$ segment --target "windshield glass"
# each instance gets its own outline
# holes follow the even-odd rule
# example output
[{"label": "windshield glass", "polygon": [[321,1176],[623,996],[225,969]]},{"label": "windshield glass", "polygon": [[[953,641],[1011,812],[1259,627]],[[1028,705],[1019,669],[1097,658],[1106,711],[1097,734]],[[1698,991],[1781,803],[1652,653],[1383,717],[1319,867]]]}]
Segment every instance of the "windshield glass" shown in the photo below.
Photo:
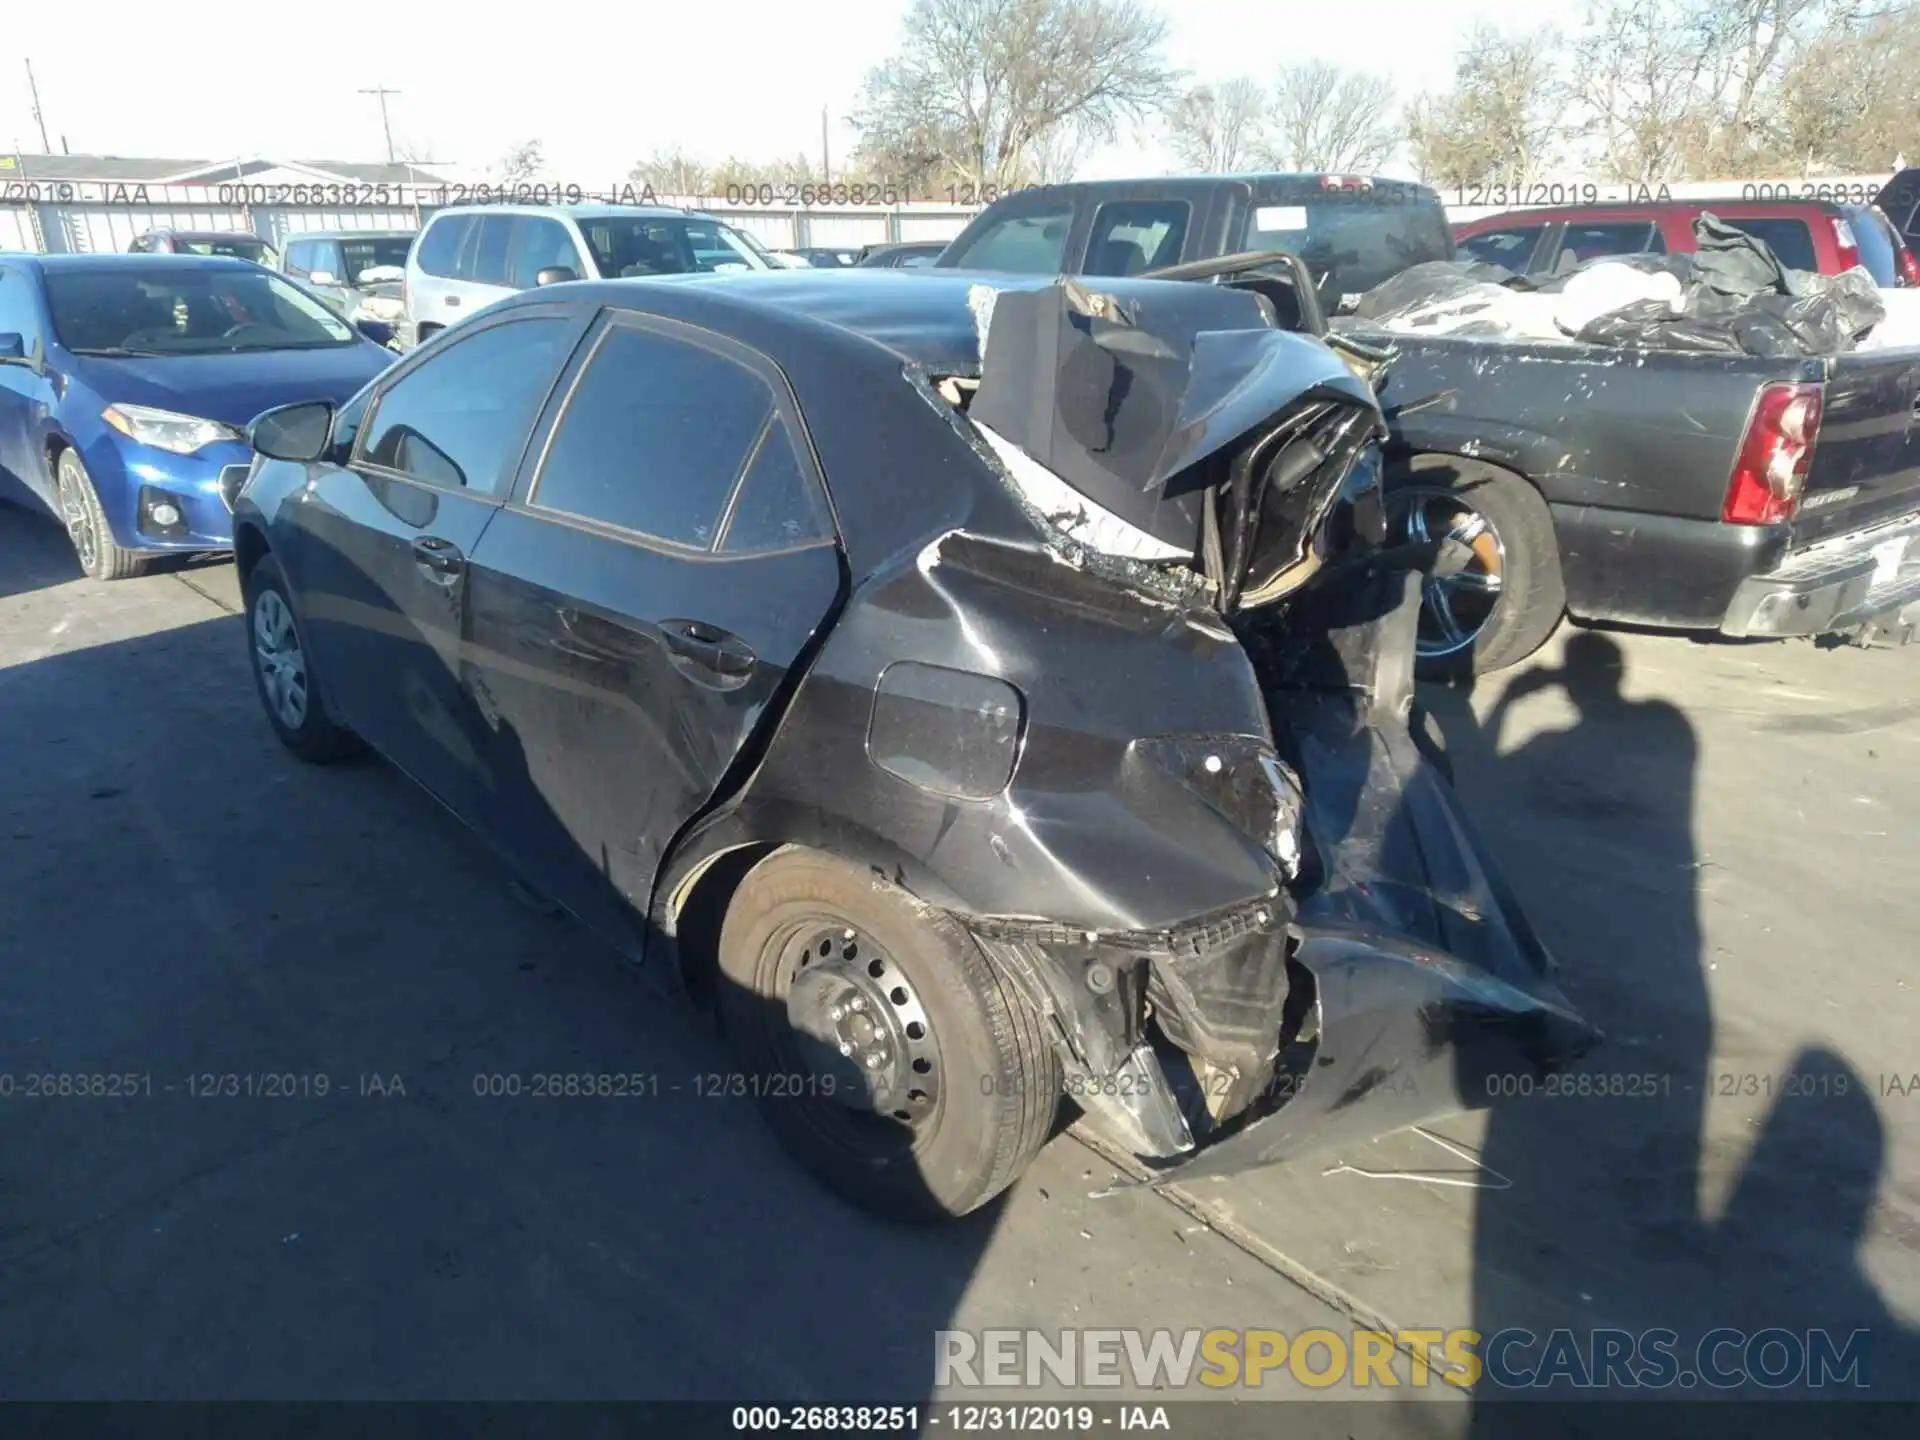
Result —
[{"label": "windshield glass", "polygon": [[44,278],[54,331],[62,346],[81,354],[218,354],[262,350],[328,348],[358,343],[355,331],[322,305],[271,272],[196,267],[167,263],[148,267],[63,271],[49,267]]},{"label": "windshield glass", "polygon": [[392,236],[394,237],[345,238],[341,240],[342,257],[346,271],[345,282],[350,285],[359,283],[362,272],[375,267],[389,267],[404,268],[412,242],[412,236]]},{"label": "windshield glass", "polygon": [[246,237],[207,237],[175,236],[173,253],[236,258],[262,264],[272,264],[273,251],[265,242]]},{"label": "windshield glass", "polygon": [[600,275],[609,278],[724,270],[764,270],[773,268],[740,233],[717,221],[698,218],[621,216],[579,220]]},{"label": "windshield glass", "polygon": [[1353,309],[1362,293],[1414,264],[1453,258],[1453,244],[1443,208],[1432,191],[1412,186],[1379,186],[1366,191],[1312,192],[1255,200],[1242,250],[1281,249],[1297,254],[1306,262],[1319,285],[1322,303],[1331,314]]}]

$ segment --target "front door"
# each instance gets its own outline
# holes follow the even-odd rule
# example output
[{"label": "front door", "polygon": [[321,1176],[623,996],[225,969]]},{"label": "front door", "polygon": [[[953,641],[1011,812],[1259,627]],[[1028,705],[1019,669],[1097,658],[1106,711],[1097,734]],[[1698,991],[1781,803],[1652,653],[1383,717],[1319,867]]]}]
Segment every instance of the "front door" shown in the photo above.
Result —
[{"label": "front door", "polygon": [[528,433],[579,330],[578,318],[555,308],[506,316],[422,357],[375,391],[344,465],[314,467],[310,484],[297,500],[297,579],[319,680],[344,722],[456,812],[470,820],[478,809],[485,747],[460,679],[470,562],[518,466]]},{"label": "front door", "polygon": [[778,369],[754,351],[692,328],[616,310],[596,324],[583,360],[549,405],[551,434],[536,444],[541,459],[481,538],[470,573],[471,692],[493,742],[487,829],[550,895],[617,943],[637,948],[655,875],[667,845],[720,787],[785,679],[836,604],[843,567],[795,402]]}]

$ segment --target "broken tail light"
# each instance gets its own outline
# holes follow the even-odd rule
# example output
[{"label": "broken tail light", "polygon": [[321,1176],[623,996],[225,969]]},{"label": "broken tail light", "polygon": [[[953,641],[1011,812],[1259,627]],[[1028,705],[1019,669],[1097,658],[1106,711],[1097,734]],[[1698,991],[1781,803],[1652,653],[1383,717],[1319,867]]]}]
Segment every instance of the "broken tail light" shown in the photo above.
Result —
[{"label": "broken tail light", "polygon": [[1755,403],[1725,497],[1722,517],[1727,523],[1757,525],[1781,523],[1793,515],[1805,483],[1822,414],[1823,394],[1818,384],[1771,383],[1762,387]]},{"label": "broken tail light", "polygon": [[1838,254],[1838,271],[1842,272],[1860,265],[1860,254],[1856,237],[1848,220],[1840,216],[1831,216],[1830,221]]}]

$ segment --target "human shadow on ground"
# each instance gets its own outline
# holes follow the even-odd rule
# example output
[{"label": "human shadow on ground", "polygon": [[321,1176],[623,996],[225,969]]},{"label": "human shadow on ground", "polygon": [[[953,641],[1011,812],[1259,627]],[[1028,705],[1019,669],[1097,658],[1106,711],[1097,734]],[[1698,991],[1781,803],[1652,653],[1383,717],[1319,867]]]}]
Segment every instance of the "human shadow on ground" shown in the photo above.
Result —
[{"label": "human shadow on ground", "polygon": [[[1516,1095],[1491,1097],[1474,1225],[1473,1316],[1489,1371],[1476,1390],[1472,1434],[1722,1433],[1723,1424],[1745,1432],[1820,1433],[1802,1406],[1637,1407],[1628,1415],[1607,1402],[1637,1399],[1907,1401],[1920,1397],[1920,1340],[1893,1316],[1858,1260],[1880,1175],[1884,1134],[1869,1083],[1836,1054],[1807,1048],[1784,1074],[1759,1081],[1772,1104],[1756,1139],[1710,1135],[1703,1124],[1709,1095],[1743,1093],[1746,1078],[1713,1072],[1713,1022],[1703,960],[1693,819],[1699,743],[1689,719],[1671,703],[1627,694],[1623,650],[1607,635],[1580,631],[1566,643],[1564,663],[1490,681],[1502,688],[1481,723],[1467,686],[1424,690],[1460,791],[1560,966],[1563,988],[1607,1039],[1568,1076],[1515,1083]],[[1504,749],[1504,731],[1518,701],[1553,690],[1573,709],[1572,721]],[[1705,1166],[1739,1168],[1731,1198],[1717,1218],[1705,1210],[1700,1185]],[[1673,1359],[1664,1370],[1646,1348],[1663,1330]],[[1898,1416],[1853,1406],[1848,1428]],[[1605,1347],[1634,1346],[1610,1368]],[[1529,1400],[1568,1402],[1542,1413]]]}]

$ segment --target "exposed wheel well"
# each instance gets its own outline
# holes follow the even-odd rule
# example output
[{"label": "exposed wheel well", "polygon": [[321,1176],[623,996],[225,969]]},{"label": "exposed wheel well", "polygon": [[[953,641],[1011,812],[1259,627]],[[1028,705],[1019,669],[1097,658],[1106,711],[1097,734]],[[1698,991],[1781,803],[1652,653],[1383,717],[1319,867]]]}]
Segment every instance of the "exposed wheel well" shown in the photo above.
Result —
[{"label": "exposed wheel well", "polygon": [[62,436],[54,435],[46,439],[44,456],[49,477],[56,475],[60,453],[71,447]]},{"label": "exposed wheel well", "polygon": [[683,894],[677,902],[669,895],[666,908],[672,925],[673,948],[684,990],[700,1008],[710,1008],[717,992],[717,958],[722,925],[736,891],[746,876],[760,861],[782,847],[774,843],[753,843],[725,851],[706,861],[682,887]]},{"label": "exposed wheel well", "polygon": [[243,583],[260,559],[268,553],[269,547],[264,537],[254,525],[243,525],[236,529],[234,537],[234,554],[237,575]]}]

